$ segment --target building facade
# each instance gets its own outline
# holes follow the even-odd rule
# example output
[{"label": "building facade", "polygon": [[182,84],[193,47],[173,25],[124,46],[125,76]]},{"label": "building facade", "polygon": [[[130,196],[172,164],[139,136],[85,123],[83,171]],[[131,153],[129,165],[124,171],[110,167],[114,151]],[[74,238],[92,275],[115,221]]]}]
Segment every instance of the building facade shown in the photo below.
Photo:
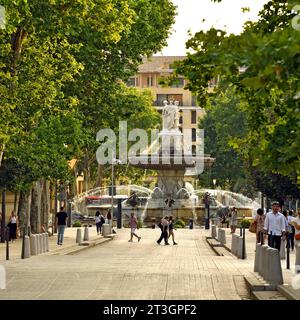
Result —
[{"label": "building facade", "polygon": [[166,87],[160,84],[161,79],[171,76],[174,71],[173,66],[175,61],[181,61],[185,59],[185,56],[154,56],[149,59],[145,58],[140,66],[137,74],[129,79],[127,83],[128,86],[137,88],[139,90],[147,90],[151,91],[153,99],[153,104],[160,113],[162,112],[163,104],[163,100],[172,101],[179,101],[180,118],[179,121],[181,131],[186,130],[191,130],[192,142],[192,151],[194,155],[196,151],[196,131],[199,120],[204,114],[204,110],[197,105],[197,100],[190,90],[184,89],[188,81],[183,77],[179,76],[174,84],[168,87]]}]

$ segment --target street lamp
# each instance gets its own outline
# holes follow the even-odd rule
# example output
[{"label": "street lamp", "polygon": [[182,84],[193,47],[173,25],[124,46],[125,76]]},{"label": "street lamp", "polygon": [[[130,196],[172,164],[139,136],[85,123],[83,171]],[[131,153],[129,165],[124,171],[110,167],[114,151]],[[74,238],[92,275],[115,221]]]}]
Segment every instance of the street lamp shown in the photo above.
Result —
[{"label": "street lamp", "polygon": [[122,161],[113,157],[113,153],[112,156],[112,170],[111,172],[112,176],[111,193],[111,228],[113,224],[112,225],[114,214],[114,165],[117,164],[121,164],[122,162]]},{"label": "street lamp", "polygon": [[210,227],[210,222],[209,224],[210,216],[210,198],[211,196],[209,192],[206,192],[204,196],[205,206],[205,211],[206,215],[205,222],[205,229],[207,229],[207,231]]}]

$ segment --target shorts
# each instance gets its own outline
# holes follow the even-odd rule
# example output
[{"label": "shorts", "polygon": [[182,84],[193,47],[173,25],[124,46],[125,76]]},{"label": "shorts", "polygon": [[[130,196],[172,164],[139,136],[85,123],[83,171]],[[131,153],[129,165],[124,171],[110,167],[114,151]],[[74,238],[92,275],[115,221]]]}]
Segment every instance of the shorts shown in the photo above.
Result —
[{"label": "shorts", "polygon": [[135,233],[136,228],[131,228],[131,233]]}]

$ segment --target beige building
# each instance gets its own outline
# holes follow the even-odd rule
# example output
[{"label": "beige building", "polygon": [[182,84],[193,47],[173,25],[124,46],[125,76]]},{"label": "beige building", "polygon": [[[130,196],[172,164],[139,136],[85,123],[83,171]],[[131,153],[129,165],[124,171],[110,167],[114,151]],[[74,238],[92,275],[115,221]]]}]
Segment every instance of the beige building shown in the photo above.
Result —
[{"label": "beige building", "polygon": [[160,80],[173,74],[173,66],[175,61],[180,61],[185,59],[185,56],[154,56],[148,59],[146,57],[139,68],[138,74],[128,80],[127,85],[142,90],[146,89],[152,91],[153,100],[153,104],[161,113],[164,100],[171,101],[171,100],[179,102],[180,114],[180,119],[179,121],[181,130],[191,130],[192,138],[192,143],[193,153],[195,153],[196,143],[196,130],[199,119],[203,117],[204,113],[203,109],[197,105],[196,97],[188,90],[184,89],[188,81],[182,77],[178,76],[176,83],[169,87],[166,87],[159,84]]}]

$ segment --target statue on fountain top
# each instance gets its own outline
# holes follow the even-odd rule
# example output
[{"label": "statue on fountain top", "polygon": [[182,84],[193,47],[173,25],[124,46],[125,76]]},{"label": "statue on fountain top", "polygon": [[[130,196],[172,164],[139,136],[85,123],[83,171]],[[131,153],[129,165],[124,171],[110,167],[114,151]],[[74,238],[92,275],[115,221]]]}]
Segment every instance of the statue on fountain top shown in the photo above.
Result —
[{"label": "statue on fountain top", "polygon": [[179,127],[179,110],[178,108],[179,102],[177,101],[176,100],[174,105],[172,100],[168,105],[168,101],[166,101],[166,100],[163,102],[164,106],[162,114],[163,118],[163,130],[168,130],[168,131],[176,129],[180,128]]}]

